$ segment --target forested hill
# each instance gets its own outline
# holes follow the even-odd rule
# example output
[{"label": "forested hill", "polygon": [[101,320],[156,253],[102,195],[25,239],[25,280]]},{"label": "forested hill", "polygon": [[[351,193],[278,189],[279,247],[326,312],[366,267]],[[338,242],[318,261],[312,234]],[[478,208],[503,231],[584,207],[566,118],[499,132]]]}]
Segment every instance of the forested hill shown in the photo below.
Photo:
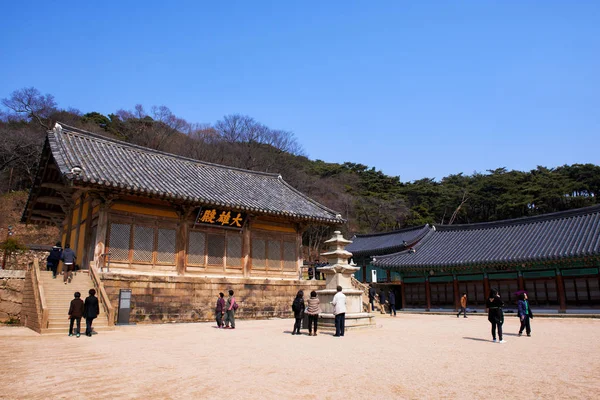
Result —
[{"label": "forested hill", "polygon": [[138,105],[132,111],[120,110],[108,115],[60,109],[52,95],[43,95],[33,87],[15,91],[1,102],[0,117],[0,191],[25,190],[32,184],[46,131],[57,121],[83,129],[136,144],[209,162],[260,171],[280,173],[289,184],[325,205],[341,213],[348,221],[344,234],[382,232],[427,223],[446,224],[471,223],[529,216],[598,204],[600,189],[600,166],[592,164],[565,165],[554,168],[539,167],[531,171],[509,171],[499,168],[469,175],[450,175],[438,181],[426,178],[410,183],[402,183],[398,177],[388,176],[372,167],[348,162],[340,164],[309,160],[304,154],[301,145],[291,132],[268,127],[247,116],[229,115],[213,124],[192,124],[176,116],[166,107],[154,107],[148,112]]}]

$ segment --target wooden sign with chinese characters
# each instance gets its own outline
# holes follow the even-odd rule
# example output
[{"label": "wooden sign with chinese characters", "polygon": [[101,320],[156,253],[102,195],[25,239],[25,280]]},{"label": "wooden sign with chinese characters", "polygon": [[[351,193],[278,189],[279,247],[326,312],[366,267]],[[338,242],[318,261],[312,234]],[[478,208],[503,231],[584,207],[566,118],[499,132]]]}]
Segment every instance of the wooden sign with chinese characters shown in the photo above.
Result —
[{"label": "wooden sign with chinese characters", "polygon": [[241,229],[244,225],[247,215],[244,213],[233,211],[216,209],[214,208],[201,208],[198,213],[195,224],[206,224]]}]

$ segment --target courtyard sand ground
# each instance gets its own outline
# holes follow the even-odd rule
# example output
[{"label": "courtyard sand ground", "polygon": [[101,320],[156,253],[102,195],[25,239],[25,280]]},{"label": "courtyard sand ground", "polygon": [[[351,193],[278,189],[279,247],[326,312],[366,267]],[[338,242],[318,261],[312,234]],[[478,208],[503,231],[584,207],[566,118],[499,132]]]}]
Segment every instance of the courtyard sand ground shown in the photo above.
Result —
[{"label": "courtyard sand ground", "polygon": [[377,328],[350,332],[343,338],[335,338],[323,331],[316,337],[290,335],[293,320],[239,321],[236,330],[220,330],[207,323],[127,326],[91,337],[41,336],[24,328],[0,327],[0,398],[13,399],[87,398],[223,399],[456,399],[512,399],[516,398],[587,399],[598,398],[600,394],[600,319],[537,318],[532,321],[533,337],[517,337],[518,322],[516,317],[507,317],[505,324],[505,344],[492,343],[488,320],[481,315],[459,320],[455,316],[400,314],[395,318],[377,316]]}]

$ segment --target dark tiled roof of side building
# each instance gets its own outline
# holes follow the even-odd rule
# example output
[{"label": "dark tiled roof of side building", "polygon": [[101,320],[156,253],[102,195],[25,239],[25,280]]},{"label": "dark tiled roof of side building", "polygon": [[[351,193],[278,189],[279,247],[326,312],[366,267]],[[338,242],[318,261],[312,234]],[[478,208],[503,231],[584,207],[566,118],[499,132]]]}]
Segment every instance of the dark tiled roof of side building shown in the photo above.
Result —
[{"label": "dark tiled roof of side building", "polygon": [[426,235],[430,229],[429,224],[424,226],[408,228],[385,233],[356,235],[350,240],[354,241],[346,247],[347,251],[351,252],[356,256],[372,256],[392,253],[404,250],[408,247],[412,246]]},{"label": "dark tiled roof of side building", "polygon": [[415,245],[413,249],[383,256],[377,257],[374,265],[391,269],[413,269],[433,267],[445,267],[531,263],[587,257],[600,257],[600,205],[532,217],[485,223],[432,227],[422,240]]},{"label": "dark tiled roof of side building", "polygon": [[[338,224],[344,222],[340,215],[298,191],[285,182],[280,175],[244,170],[200,161],[158,151],[97,135],[64,125],[57,124],[55,128],[48,132],[47,143],[63,177],[79,185],[106,188],[124,191],[128,193],[161,198],[172,201],[194,204],[226,207],[248,212],[289,217],[293,219],[316,221],[332,224]],[[77,176],[70,172],[74,165],[81,167],[83,172]]]}]

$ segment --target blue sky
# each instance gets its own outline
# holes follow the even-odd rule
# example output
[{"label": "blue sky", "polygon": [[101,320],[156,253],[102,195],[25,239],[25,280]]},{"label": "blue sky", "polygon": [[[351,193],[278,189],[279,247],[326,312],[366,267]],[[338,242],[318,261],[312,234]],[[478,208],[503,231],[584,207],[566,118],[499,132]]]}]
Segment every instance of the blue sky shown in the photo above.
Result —
[{"label": "blue sky", "polygon": [[153,105],[164,105],[190,122],[213,123],[226,114],[239,113],[249,115],[271,127],[293,131],[311,159],[362,163],[409,181],[426,177],[439,179],[450,174],[480,172],[501,167],[527,171],[539,165],[550,167],[576,163],[599,163],[600,134],[600,2],[596,1],[313,1],[142,2],[106,0],[102,2],[3,2],[0,6],[0,97],[7,97],[15,89],[32,86],[54,95],[60,106],[106,114],[141,103],[148,109]]}]

